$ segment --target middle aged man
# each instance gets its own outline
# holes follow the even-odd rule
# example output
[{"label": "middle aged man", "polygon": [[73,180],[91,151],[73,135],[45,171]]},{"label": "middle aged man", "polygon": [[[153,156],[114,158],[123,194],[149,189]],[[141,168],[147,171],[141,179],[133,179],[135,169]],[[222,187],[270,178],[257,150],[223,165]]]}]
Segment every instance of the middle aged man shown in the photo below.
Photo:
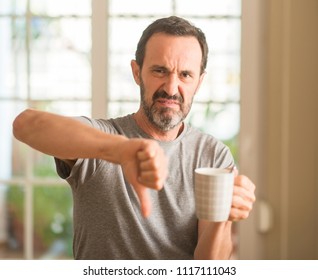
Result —
[{"label": "middle aged man", "polygon": [[42,152],[55,157],[58,174],[68,181],[72,189],[74,205],[74,258],[82,259],[225,259],[230,257],[232,249],[231,231],[232,221],[244,219],[248,217],[255,199],[255,186],[245,175],[235,176],[231,213],[228,221],[215,223],[197,219],[195,213],[193,169],[200,167],[228,168],[235,164],[228,148],[212,136],[205,134],[185,123],[184,120],[190,110],[193,99],[204,79],[207,60],[208,47],[203,32],[182,18],[170,17],[156,20],[145,29],[137,46],[136,59],[131,62],[133,76],[140,89],[141,100],[139,110],[135,113],[119,118],[106,120],[102,119],[97,120],[85,117],[71,118],[29,109],[20,114],[14,122],[14,135],[21,141]]}]

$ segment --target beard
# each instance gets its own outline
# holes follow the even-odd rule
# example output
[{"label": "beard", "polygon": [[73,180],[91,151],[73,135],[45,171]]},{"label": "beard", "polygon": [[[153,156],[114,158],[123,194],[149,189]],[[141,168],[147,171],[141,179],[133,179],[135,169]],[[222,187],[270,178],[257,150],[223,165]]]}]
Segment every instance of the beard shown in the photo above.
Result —
[{"label": "beard", "polygon": [[[165,91],[156,91],[153,95],[151,104],[147,104],[145,93],[145,88],[142,80],[140,84],[141,106],[149,122],[159,129],[163,131],[168,131],[174,128],[180,124],[186,117],[191,109],[192,101],[188,104],[185,104],[182,96],[178,93],[172,96],[167,94]],[[164,99],[177,101],[180,107],[180,111],[177,111],[172,108],[161,108],[156,107],[156,99]]]}]

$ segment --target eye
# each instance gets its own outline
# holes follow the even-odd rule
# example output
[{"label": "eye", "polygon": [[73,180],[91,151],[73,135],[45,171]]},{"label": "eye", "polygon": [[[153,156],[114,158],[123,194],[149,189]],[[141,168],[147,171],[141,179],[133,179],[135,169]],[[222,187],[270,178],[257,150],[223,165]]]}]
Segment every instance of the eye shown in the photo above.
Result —
[{"label": "eye", "polygon": [[157,67],[159,68],[153,68],[152,71],[153,74],[158,77],[164,77],[162,76],[166,75],[167,71],[165,68]]},{"label": "eye", "polygon": [[155,69],[154,72],[159,73],[165,73],[165,70],[161,69]]},{"label": "eye", "polygon": [[191,73],[187,71],[183,71],[182,73],[181,71],[181,76],[183,79],[187,79],[192,77]]}]

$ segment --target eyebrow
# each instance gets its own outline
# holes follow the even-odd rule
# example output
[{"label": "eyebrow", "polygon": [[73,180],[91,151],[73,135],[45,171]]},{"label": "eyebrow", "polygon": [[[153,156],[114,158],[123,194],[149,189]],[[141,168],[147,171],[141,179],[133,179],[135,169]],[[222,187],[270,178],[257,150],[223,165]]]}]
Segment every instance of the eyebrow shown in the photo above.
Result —
[{"label": "eyebrow", "polygon": [[152,70],[159,69],[165,70],[168,70],[168,68],[164,66],[158,65],[153,65],[149,68]]},{"label": "eyebrow", "polygon": [[[153,65],[149,67],[150,70],[154,70],[158,69],[168,71],[170,70],[166,67],[161,65]],[[190,75],[194,73],[194,71],[190,70],[182,70],[178,72],[181,73],[185,73],[190,74]]]}]

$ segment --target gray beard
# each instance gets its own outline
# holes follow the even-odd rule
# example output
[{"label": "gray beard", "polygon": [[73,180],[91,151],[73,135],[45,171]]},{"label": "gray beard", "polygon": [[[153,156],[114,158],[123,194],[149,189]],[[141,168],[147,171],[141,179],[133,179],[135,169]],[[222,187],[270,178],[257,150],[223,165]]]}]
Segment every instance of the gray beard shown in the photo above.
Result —
[{"label": "gray beard", "polygon": [[[181,96],[177,97],[169,96],[165,93],[160,92],[156,92],[153,97],[153,103],[157,99],[156,96],[168,96],[167,98],[171,99],[178,100],[180,104],[180,112],[175,112],[171,108],[157,108],[153,105],[149,106],[146,104],[143,84],[141,82],[140,88],[141,102],[141,106],[144,111],[146,116],[150,123],[162,131],[168,131],[174,128],[180,124],[184,120],[188,114],[190,110],[192,101],[189,106],[185,107],[184,102]],[[175,113],[171,114],[169,112],[173,112]]]},{"label": "gray beard", "polygon": [[167,108],[157,109],[153,107],[149,107],[143,102],[142,106],[147,117],[150,122],[158,128],[163,131],[168,131],[176,127],[177,126],[184,120],[185,116],[183,116],[181,112],[176,113],[178,114],[173,115],[169,114],[170,108]]}]

